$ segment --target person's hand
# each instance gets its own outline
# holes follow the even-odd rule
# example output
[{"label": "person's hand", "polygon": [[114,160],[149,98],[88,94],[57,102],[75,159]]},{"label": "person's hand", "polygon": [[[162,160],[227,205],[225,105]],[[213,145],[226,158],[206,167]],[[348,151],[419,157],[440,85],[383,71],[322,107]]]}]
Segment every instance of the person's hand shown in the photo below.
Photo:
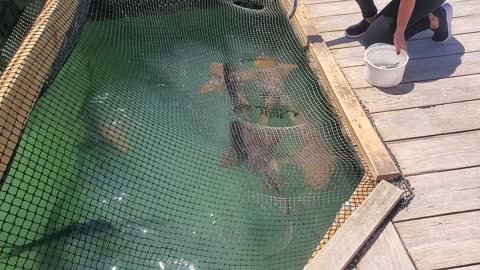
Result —
[{"label": "person's hand", "polygon": [[406,51],[407,51],[407,44],[405,39],[405,35],[403,31],[401,31],[397,30],[394,35],[394,46],[395,44],[397,54],[400,54],[401,50],[402,49]]}]

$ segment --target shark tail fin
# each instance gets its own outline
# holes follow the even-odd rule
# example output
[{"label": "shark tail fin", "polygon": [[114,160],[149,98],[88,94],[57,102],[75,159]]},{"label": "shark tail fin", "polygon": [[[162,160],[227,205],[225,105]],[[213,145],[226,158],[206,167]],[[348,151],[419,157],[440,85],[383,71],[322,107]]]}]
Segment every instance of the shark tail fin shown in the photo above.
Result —
[{"label": "shark tail fin", "polygon": [[202,87],[198,91],[200,95],[203,95],[212,92],[216,92],[222,90],[224,87],[224,85],[213,81],[209,81],[205,83],[204,83]]},{"label": "shark tail fin", "polygon": [[228,148],[223,154],[219,162],[219,166],[224,168],[228,168],[233,166],[237,166],[239,161],[238,160],[235,150],[232,148]]}]

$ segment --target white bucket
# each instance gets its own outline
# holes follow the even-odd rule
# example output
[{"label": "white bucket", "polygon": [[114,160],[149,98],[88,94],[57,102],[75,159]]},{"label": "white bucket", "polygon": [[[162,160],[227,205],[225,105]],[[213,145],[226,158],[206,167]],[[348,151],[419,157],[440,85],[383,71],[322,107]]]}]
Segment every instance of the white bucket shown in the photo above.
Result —
[{"label": "white bucket", "polygon": [[395,46],[381,43],[376,43],[367,48],[364,56],[366,64],[365,69],[365,77],[366,81],[375,86],[380,87],[392,87],[398,85],[402,80],[409,57],[406,51],[402,50],[398,56]]}]

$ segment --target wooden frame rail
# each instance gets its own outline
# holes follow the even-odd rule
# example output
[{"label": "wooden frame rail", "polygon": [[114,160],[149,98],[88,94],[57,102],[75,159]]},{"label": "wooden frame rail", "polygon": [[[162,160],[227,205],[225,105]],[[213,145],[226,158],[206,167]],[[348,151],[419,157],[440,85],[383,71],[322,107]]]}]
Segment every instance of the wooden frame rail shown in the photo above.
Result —
[{"label": "wooden frame rail", "polygon": [[343,225],[332,237],[321,251],[305,266],[304,270],[340,270],[345,269],[358,252],[381,224],[385,218],[399,201],[404,192],[386,181],[382,181],[369,196]]},{"label": "wooden frame rail", "polygon": [[51,67],[64,43],[66,36],[81,0],[71,0],[67,1],[57,0],[47,0],[43,8],[26,37],[0,77],[0,179],[3,178],[14,152],[22,131],[45,82],[48,78]]}]

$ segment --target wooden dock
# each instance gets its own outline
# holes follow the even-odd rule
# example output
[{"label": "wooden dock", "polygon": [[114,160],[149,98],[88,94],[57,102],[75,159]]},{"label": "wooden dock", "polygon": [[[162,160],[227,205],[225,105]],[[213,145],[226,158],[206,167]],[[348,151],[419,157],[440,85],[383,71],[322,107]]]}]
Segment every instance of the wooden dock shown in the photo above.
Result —
[{"label": "wooden dock", "polygon": [[[297,16],[302,16],[314,26],[329,49],[352,89],[371,117],[382,138],[396,159],[404,176],[410,181],[416,195],[407,209],[400,212],[393,220],[393,226],[386,226],[390,236],[396,230],[410,258],[417,269],[480,269],[480,0],[449,0],[454,9],[453,29],[454,37],[446,44],[437,44],[431,41],[432,32],[424,32],[411,39],[408,44],[411,59],[402,84],[392,89],[378,89],[369,85],[363,78],[363,49],[358,40],[344,38],[344,28],[359,21],[361,15],[355,0],[304,0]],[[380,10],[389,0],[376,0]],[[380,254],[384,248],[374,251]],[[358,269],[374,269],[365,266]]]}]

